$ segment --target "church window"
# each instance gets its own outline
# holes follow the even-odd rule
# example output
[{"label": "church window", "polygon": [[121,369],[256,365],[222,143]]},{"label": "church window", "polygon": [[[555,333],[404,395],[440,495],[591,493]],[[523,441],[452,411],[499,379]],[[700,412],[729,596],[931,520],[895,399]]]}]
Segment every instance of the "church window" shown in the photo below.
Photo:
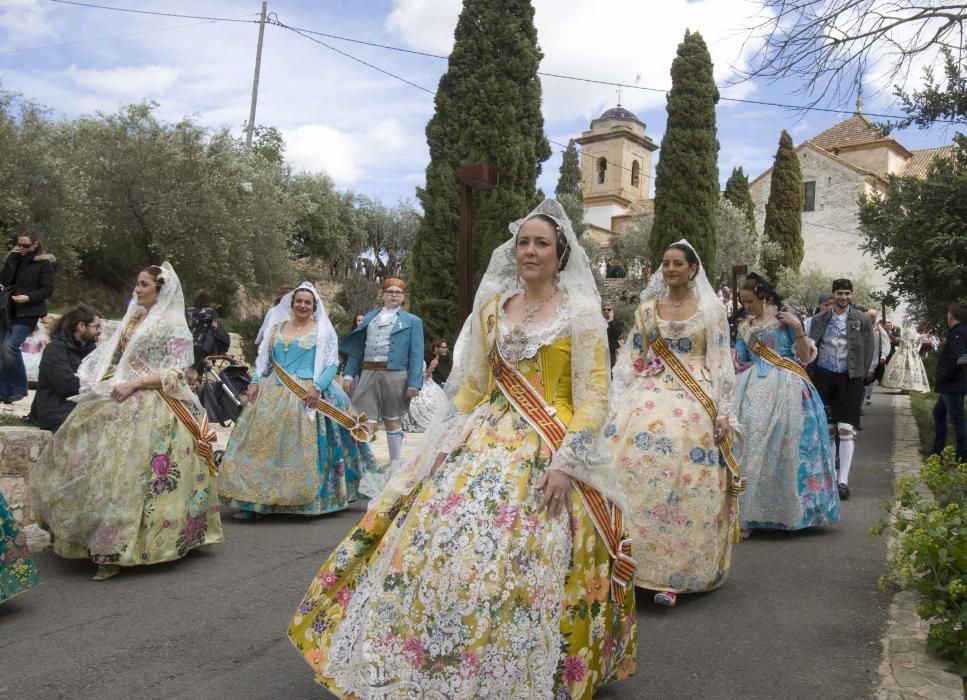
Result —
[{"label": "church window", "polygon": [[605,182],[608,164],[606,159],[603,157],[598,160],[597,168],[598,174],[598,184],[604,184]]},{"label": "church window", "polygon": [[804,191],[804,207],[803,211],[809,212],[815,210],[815,197],[816,185],[815,181],[803,181]]},{"label": "church window", "polygon": [[636,159],[632,164],[631,173],[631,186],[636,188],[640,186],[640,167],[639,163]]}]

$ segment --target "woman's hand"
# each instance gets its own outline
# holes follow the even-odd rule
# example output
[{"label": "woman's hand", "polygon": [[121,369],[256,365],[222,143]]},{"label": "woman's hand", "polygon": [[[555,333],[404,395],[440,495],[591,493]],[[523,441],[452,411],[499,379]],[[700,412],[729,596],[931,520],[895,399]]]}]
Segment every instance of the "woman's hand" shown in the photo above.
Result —
[{"label": "woman's hand", "polygon": [[570,514],[570,507],[572,483],[571,477],[557,469],[548,469],[537,483],[537,488],[543,492],[543,497],[538,509],[538,513],[546,509],[549,517],[553,518],[566,511]]},{"label": "woman's hand", "polygon": [[730,425],[728,417],[722,416],[717,418],[714,425],[714,439],[716,444],[718,444],[726,438],[730,431]]},{"label": "woman's hand", "polygon": [[775,315],[782,325],[795,331],[797,335],[802,332],[802,324],[797,315],[788,311],[780,311]]},{"label": "woman's hand", "polygon": [[430,476],[434,475],[442,464],[446,459],[449,453],[443,452],[439,452],[436,457],[430,471]]},{"label": "woman's hand", "polygon": [[246,394],[247,399],[249,403],[253,403],[256,401],[259,394],[259,383],[250,383],[247,389]]},{"label": "woman's hand", "polygon": [[354,382],[352,377],[346,376],[343,380],[343,389],[347,396],[351,397],[353,396]]},{"label": "woman's hand", "polygon": [[306,408],[311,409],[315,408],[320,398],[320,390],[314,386],[308,390],[305,399],[303,400],[303,404]]},{"label": "woman's hand", "polygon": [[111,396],[119,403],[124,401],[136,391],[141,388],[137,380],[132,380],[130,381],[121,383],[116,385],[112,391]]},{"label": "woman's hand", "polygon": [[30,300],[28,295],[24,295],[14,295],[9,298],[13,301],[18,304],[22,304],[26,303]]}]

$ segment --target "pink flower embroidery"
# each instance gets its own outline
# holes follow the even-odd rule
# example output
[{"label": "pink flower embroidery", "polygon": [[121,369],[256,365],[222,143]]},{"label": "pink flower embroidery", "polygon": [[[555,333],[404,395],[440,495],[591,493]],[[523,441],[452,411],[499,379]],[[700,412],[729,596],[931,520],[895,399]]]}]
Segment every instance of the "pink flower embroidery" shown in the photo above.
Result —
[{"label": "pink flower embroidery", "polygon": [[587,670],[585,662],[578,656],[569,656],[564,659],[564,679],[566,684],[570,685],[581,681],[585,677]]},{"label": "pink flower embroidery", "polygon": [[463,496],[456,493],[450,493],[448,496],[441,510],[441,514],[446,515],[461,503],[463,499]]},{"label": "pink flower embroidery", "polygon": [[674,408],[672,413],[674,417],[678,418],[682,417],[683,413],[682,409],[678,408]]},{"label": "pink flower embroidery", "polygon": [[167,476],[171,470],[172,464],[171,458],[166,454],[158,454],[153,457],[151,461],[151,467],[154,474],[162,477]]},{"label": "pink flower embroidery", "polygon": [[465,651],[461,653],[461,658],[458,670],[458,675],[465,680],[478,676],[481,664],[480,657],[475,653]]},{"label": "pink flower embroidery", "polygon": [[337,582],[337,577],[334,573],[330,571],[326,571],[321,575],[320,581],[327,590],[331,590]]},{"label": "pink flower embroidery", "polygon": [[408,639],[405,643],[403,655],[406,661],[415,669],[421,668],[424,664],[425,660],[425,653],[421,641],[416,637]]},{"label": "pink flower embroidery", "polygon": [[653,410],[655,406],[654,402],[649,400],[645,402],[644,406],[646,410]]},{"label": "pink flower embroidery", "polygon": [[690,474],[685,474],[682,478],[682,482],[684,486],[688,486],[692,483],[692,478]]},{"label": "pink flower embroidery", "polygon": [[602,642],[602,654],[605,659],[609,659],[612,655],[614,650],[617,646],[615,638],[611,634],[606,634]]},{"label": "pink flower embroidery", "polygon": [[337,592],[336,596],[339,603],[342,607],[346,607],[352,596],[352,591],[347,587],[343,587]]},{"label": "pink flower embroidery", "polygon": [[515,524],[519,514],[519,507],[504,503],[499,506],[499,513],[496,522],[496,527],[506,531],[511,531]]},{"label": "pink flower embroidery", "polygon": [[808,487],[811,492],[815,492],[819,491],[820,487],[820,483],[818,477],[813,476],[808,479]]}]

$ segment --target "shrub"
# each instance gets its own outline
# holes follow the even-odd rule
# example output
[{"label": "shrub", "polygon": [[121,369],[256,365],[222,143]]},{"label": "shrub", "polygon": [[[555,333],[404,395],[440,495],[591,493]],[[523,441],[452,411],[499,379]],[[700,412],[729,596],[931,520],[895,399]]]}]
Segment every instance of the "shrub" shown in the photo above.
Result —
[{"label": "shrub", "polygon": [[[928,652],[950,663],[950,670],[967,676],[967,463],[957,462],[953,448],[947,447],[941,455],[933,455],[926,459],[919,480],[908,476],[897,481],[896,500],[887,509],[894,517],[893,528],[897,534],[896,544],[890,564],[891,570],[881,583],[893,582],[920,594],[919,617],[930,622],[927,644]],[[888,526],[882,522],[874,532],[880,533]],[[924,485],[930,493],[926,495]]]}]

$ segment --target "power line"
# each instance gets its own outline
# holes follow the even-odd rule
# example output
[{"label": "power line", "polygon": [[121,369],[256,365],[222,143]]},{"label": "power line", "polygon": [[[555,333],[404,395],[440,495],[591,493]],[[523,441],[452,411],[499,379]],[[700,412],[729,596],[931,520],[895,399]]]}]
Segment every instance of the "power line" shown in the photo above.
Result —
[{"label": "power line", "polygon": [[83,2],[75,0],[48,0],[51,2],[68,5],[136,14],[191,19],[219,22],[252,23],[258,23],[260,20],[250,20],[235,18],[204,16],[175,13],[141,10]]},{"label": "power line", "polygon": [[[285,24],[277,19],[271,19],[268,23],[297,33],[355,61],[403,81],[426,92],[430,91],[368,63],[307,35],[313,35],[397,52],[442,60],[448,60],[447,56],[414,50],[382,43],[363,40]],[[204,16],[141,10],[81,2],[77,0],[48,0],[60,4],[148,15],[228,22],[258,23],[258,20],[249,20],[232,18]],[[795,105],[770,101],[720,96],[720,101],[724,101],[759,106],[766,106],[801,112],[817,112],[835,114],[854,114],[855,110],[813,106]],[[606,86],[667,94],[670,89],[628,84],[615,81],[603,80],[543,71],[537,71],[540,76]],[[901,115],[878,113],[865,113],[866,116],[885,119],[900,120],[906,118]],[[934,119],[930,123],[945,124],[960,124],[956,119]],[[729,86],[718,86],[723,89]]]},{"label": "power line", "polygon": [[87,43],[97,42],[116,39],[128,38],[141,35],[188,28],[214,23],[218,20],[205,20],[202,21],[179,25],[147,30],[123,34],[119,34],[48,45],[22,48],[3,51],[0,51],[0,55],[14,54],[23,52],[70,46]]}]

